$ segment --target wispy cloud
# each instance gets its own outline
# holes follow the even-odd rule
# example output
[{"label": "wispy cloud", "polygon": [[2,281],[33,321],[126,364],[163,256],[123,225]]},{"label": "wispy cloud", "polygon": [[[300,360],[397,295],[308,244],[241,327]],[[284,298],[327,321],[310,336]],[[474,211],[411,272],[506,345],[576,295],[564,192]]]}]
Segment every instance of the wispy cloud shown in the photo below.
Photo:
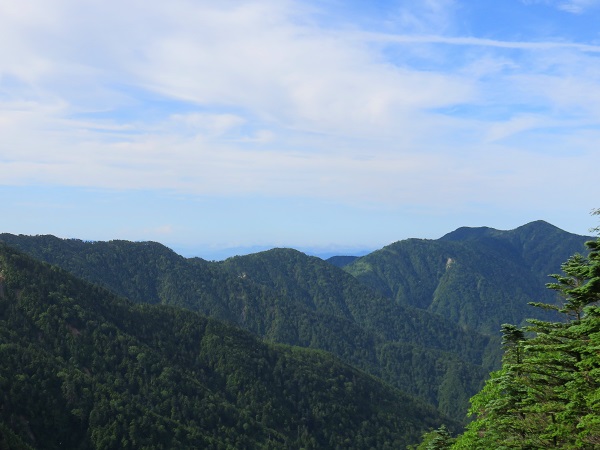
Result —
[{"label": "wispy cloud", "polygon": [[600,1],[596,0],[523,0],[524,4],[541,3],[548,4],[560,10],[571,13],[576,14],[581,14],[600,6]]},{"label": "wispy cloud", "polygon": [[[572,154],[574,147],[587,156],[586,163],[599,162],[581,136],[596,137],[594,129],[600,124],[600,46],[558,37],[551,40],[501,40],[458,33],[459,1],[402,2],[387,17],[395,22],[388,32],[373,32],[345,24],[328,27],[315,18],[320,6],[289,1],[167,2],[94,2],[84,5],[73,0],[46,2],[32,0],[17,8],[12,2],[1,2],[0,83],[0,178],[3,184],[21,185],[30,183],[126,189],[166,189],[198,195],[242,196],[246,195],[315,197],[350,203],[393,205],[400,203],[451,205],[485,196],[514,201],[516,191],[526,188],[532,197],[548,182],[558,159],[564,173],[575,174],[580,160]],[[556,2],[554,6],[580,13],[598,2]],[[546,146],[544,153],[534,150],[536,140]],[[560,138],[550,138],[560,128]]]},{"label": "wispy cloud", "polygon": [[442,44],[456,46],[488,47],[502,49],[510,49],[536,51],[539,50],[570,49],[577,51],[595,53],[600,53],[600,45],[591,45],[572,42],[558,41],[506,41],[473,37],[457,37],[438,35],[400,35],[369,33],[365,33],[362,37],[366,40],[404,44]]},{"label": "wispy cloud", "polygon": [[579,14],[583,13],[589,9],[594,8],[600,6],[600,2],[597,0],[571,0],[567,1],[563,1],[558,4],[559,9],[572,13]]}]

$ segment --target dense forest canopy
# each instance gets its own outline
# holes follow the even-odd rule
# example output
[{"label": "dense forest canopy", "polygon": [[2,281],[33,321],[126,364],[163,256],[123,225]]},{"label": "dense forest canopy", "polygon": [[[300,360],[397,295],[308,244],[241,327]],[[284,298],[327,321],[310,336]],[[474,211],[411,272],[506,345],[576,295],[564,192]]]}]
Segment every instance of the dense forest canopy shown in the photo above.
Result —
[{"label": "dense forest canopy", "polygon": [[499,339],[466,328],[444,317],[388,299],[344,271],[318,258],[311,257],[292,249],[276,249],[251,255],[232,258],[222,262],[208,262],[198,258],[186,259],[157,243],[137,243],[125,241],[93,242],[59,239],[52,236],[26,236],[0,235],[0,239],[40,259],[60,266],[73,274],[103,286],[117,294],[139,303],[166,304],[184,307],[239,326],[268,341],[324,350],[410,394],[416,396],[438,408],[442,413],[460,421],[464,420],[468,406],[468,399],[479,390],[488,372],[500,365]]},{"label": "dense forest canopy", "polygon": [[[582,245],[588,238],[567,233],[540,220],[508,232],[484,228],[461,228],[436,241],[413,239],[397,242],[367,256],[335,258],[328,262],[291,249],[276,249],[217,262],[182,257],[157,242],[89,242],[45,236],[0,235],[0,275],[0,445],[11,448],[55,448],[65,445],[83,448],[364,448],[402,448],[417,441],[427,429],[421,448],[594,448],[597,425],[596,365],[598,344],[593,294],[599,244]],[[564,256],[563,272],[544,290],[548,268]],[[462,436],[452,437],[466,421],[471,396],[473,421]],[[583,392],[576,405],[569,404],[573,392]],[[50,434],[57,422],[66,432]],[[504,415],[520,417],[519,424]],[[53,265],[43,264],[21,253]]]},{"label": "dense forest canopy", "polygon": [[454,439],[444,426],[427,434],[418,449],[455,449],[459,450],[516,449],[600,449],[600,239],[587,242],[589,255],[574,254],[561,265],[562,273],[551,275],[554,280],[546,286],[560,298],[560,303],[531,303],[534,307],[557,312],[558,318],[552,322],[532,318],[524,328],[509,323],[502,326],[504,355],[501,370],[494,371],[482,390],[472,398],[470,412],[474,419],[463,434]]},{"label": "dense forest canopy", "polygon": [[475,228],[461,228],[437,240],[409,239],[397,242],[351,262],[343,268],[361,281],[399,303],[417,307],[450,319],[459,324],[486,334],[497,334],[503,322],[524,325],[527,318],[549,319],[556,317],[544,310],[533,310],[528,304],[535,301],[554,302],[554,295],[544,288],[549,274],[555,272],[571,254],[585,252],[584,243],[592,238],[568,233],[543,221],[536,221],[509,231],[503,231],[485,227]]},{"label": "dense forest canopy", "polygon": [[455,427],[432,408],[321,351],[265,343],[249,333],[185,309],[159,305],[135,305],[52,266],[45,265],[2,245],[0,251],[0,448],[132,448],[348,448],[400,448],[416,440],[421,432],[440,421]]}]

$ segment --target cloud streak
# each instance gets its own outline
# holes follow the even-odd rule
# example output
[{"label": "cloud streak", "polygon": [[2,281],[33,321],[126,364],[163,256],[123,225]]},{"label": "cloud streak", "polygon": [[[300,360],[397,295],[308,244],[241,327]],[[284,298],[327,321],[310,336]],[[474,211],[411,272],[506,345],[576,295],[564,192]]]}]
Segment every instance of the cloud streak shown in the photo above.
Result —
[{"label": "cloud streak", "polygon": [[457,46],[466,46],[487,47],[503,49],[513,49],[534,51],[541,50],[570,49],[582,52],[596,53],[600,53],[600,45],[593,45],[570,42],[552,41],[541,42],[537,41],[532,42],[528,41],[506,41],[491,39],[472,37],[457,37],[438,35],[395,35],[376,33],[365,33],[362,37],[366,40],[404,44],[441,44]]},{"label": "cloud streak", "polygon": [[[33,0],[23,7],[1,1],[0,27],[7,37],[0,44],[0,126],[3,136],[0,146],[0,177],[3,185],[58,185],[130,190],[155,188],[198,195],[229,197],[254,195],[278,197],[318,198],[365,207],[393,208],[400,204],[451,208],[470,202],[534,202],[545,195],[562,196],[559,185],[551,185],[557,165],[565,175],[575,177],[583,159],[588,166],[600,162],[589,141],[597,140],[600,121],[600,46],[565,38],[506,40],[460,34],[456,22],[458,2],[430,2],[414,10],[398,9],[389,15],[396,19],[394,32],[372,32],[356,24],[338,23],[331,27],[316,19],[328,13],[315,4],[289,1],[163,2],[78,2],[67,0],[50,3]],[[558,5],[571,12],[582,12],[593,3],[571,1]]]}]

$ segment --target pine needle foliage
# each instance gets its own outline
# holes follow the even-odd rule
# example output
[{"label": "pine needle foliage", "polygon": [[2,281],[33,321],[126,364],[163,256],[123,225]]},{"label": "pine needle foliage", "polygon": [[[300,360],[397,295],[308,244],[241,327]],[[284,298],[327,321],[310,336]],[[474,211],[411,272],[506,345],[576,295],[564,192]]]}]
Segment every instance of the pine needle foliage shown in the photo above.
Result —
[{"label": "pine needle foliage", "polygon": [[481,449],[596,449],[600,447],[600,306],[600,238],[586,243],[591,253],[586,257],[576,253],[561,266],[562,273],[551,275],[554,281],[546,286],[556,292],[560,299],[558,304],[532,303],[534,307],[557,311],[560,317],[557,321],[531,320],[522,330],[513,325],[502,326],[504,353],[502,368],[492,374],[482,390],[471,399],[470,415],[476,417],[454,444],[445,448],[474,450]]}]

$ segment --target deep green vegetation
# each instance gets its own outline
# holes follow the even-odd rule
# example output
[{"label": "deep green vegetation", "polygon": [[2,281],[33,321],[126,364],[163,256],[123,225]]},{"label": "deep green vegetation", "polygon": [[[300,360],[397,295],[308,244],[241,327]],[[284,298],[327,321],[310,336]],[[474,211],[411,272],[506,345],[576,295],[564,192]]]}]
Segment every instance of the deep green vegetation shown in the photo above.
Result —
[{"label": "deep green vegetation", "polygon": [[[544,222],[535,222],[511,231],[500,231],[487,228],[461,228],[436,241],[412,239],[396,243],[361,258],[340,258],[327,262],[290,249],[277,249],[219,262],[209,262],[199,258],[185,259],[158,243],[118,241],[92,242],[43,236],[0,235],[0,240],[36,258],[61,267],[71,273],[136,303],[183,307],[243,328],[270,343],[279,343],[327,351],[346,363],[383,380],[393,387],[432,405],[445,415],[459,421],[465,420],[469,398],[481,389],[488,373],[501,365],[500,327],[504,322],[523,326],[529,316],[548,323],[557,319],[559,313],[551,308],[539,308],[539,315],[527,304],[533,301],[553,305],[557,299],[542,287],[550,273],[570,255],[584,249],[583,243],[587,238],[566,233]],[[443,421],[438,415],[431,428],[438,428]],[[5,439],[13,438],[0,427]]]},{"label": "deep green vegetation", "polygon": [[554,311],[557,316],[555,320],[530,319],[525,327],[508,324],[502,325],[504,355],[501,369],[492,373],[482,390],[471,399],[473,420],[462,435],[453,439],[444,427],[425,434],[419,450],[434,448],[441,449],[481,450],[494,449],[600,449],[600,238],[586,243],[590,251],[587,257],[577,253],[561,265],[562,273],[553,275],[554,281],[545,286],[561,300],[549,303],[539,302],[531,303],[538,309]]},{"label": "deep green vegetation", "polygon": [[573,253],[585,251],[584,243],[591,238],[567,233],[543,221],[537,221],[510,231],[501,231],[488,228],[461,228],[437,240],[411,239],[397,242],[356,260],[343,268],[352,275],[397,302],[426,310],[450,319],[461,325],[473,328],[485,334],[497,334],[503,323],[524,324],[526,319],[532,317],[545,320],[557,317],[544,310],[534,311],[528,304],[532,302],[554,302],[554,296],[544,288],[548,275]]},{"label": "deep green vegetation", "polygon": [[358,258],[357,256],[334,256],[327,259],[327,262],[337,267],[343,267],[350,264]]},{"label": "deep green vegetation", "polygon": [[[277,297],[299,305],[299,315],[283,315],[281,319],[294,344],[324,349],[410,393],[418,396],[437,406],[442,412],[460,420],[468,402],[469,392],[476,392],[493,362],[493,356],[486,349],[496,347],[496,341],[480,334],[466,331],[443,318],[392,302],[363,286],[345,272],[321,260],[290,249],[274,249],[266,252],[231,258],[220,264],[226,270],[276,293]],[[289,336],[271,336],[280,342]]]},{"label": "deep green vegetation", "polygon": [[0,244],[0,448],[92,448],[103,449],[132,448],[404,448],[428,428],[446,422],[433,408],[422,404],[324,352],[264,343],[249,333],[185,309],[159,305],[136,305],[60,270]]},{"label": "deep green vegetation", "polygon": [[468,399],[481,388],[487,373],[500,365],[499,341],[465,329],[449,320],[418,309],[393,302],[370,289],[342,270],[318,258],[310,257],[292,249],[276,249],[247,256],[233,258],[221,263],[212,263],[199,259],[185,259],[160,244],[119,241],[89,243],[77,240],[64,240],[49,236],[36,237],[0,235],[4,241],[50,263],[58,265],[76,275],[103,286],[136,302],[176,305],[185,307],[219,319],[226,320],[270,341],[324,350],[410,394],[420,397],[454,419],[463,420],[468,407]]}]

